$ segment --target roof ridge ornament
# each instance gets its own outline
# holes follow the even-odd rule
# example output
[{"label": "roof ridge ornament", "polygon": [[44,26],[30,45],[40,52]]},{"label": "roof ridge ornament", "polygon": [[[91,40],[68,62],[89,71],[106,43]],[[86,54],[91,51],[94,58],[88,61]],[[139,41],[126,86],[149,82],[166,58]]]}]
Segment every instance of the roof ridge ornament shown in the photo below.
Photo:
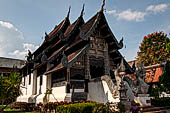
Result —
[{"label": "roof ridge ornament", "polygon": [[100,10],[100,12],[103,12],[105,4],[105,0],[103,0],[102,6]]},{"label": "roof ridge ornament", "polygon": [[123,36],[122,38],[118,43],[118,48],[121,49],[123,48]]},{"label": "roof ridge ornament", "polygon": [[82,9],[80,17],[81,16],[82,17],[84,13],[84,8],[85,4],[83,4],[83,8]]},{"label": "roof ridge ornament", "polygon": [[67,14],[67,18],[69,18],[70,14],[71,6],[69,6],[69,10]]},{"label": "roof ridge ornament", "polygon": [[46,31],[45,33],[45,40],[48,41],[49,37]]}]

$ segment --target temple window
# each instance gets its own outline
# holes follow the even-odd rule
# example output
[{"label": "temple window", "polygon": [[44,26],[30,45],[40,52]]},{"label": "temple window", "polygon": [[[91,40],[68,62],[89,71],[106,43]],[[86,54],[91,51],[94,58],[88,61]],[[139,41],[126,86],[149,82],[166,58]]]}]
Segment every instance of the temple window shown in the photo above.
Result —
[{"label": "temple window", "polygon": [[65,68],[63,69],[56,71],[58,72],[52,73],[52,80],[51,78],[52,82],[51,80],[52,84],[51,82],[52,87],[57,87],[58,85],[58,83],[59,85],[61,81],[62,82],[66,80],[67,70]]},{"label": "temple window", "polygon": [[77,60],[76,65],[81,65],[81,63],[82,62],[78,61]]}]

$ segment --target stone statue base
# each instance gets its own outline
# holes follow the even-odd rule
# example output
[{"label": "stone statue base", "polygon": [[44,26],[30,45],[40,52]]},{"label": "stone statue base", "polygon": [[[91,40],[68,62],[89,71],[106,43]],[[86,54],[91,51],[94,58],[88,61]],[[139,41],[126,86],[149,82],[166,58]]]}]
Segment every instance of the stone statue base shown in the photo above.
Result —
[{"label": "stone statue base", "polygon": [[125,106],[125,110],[126,112],[124,113],[130,113],[131,106],[131,102],[129,101],[124,101],[123,103]]},{"label": "stone statue base", "polygon": [[141,106],[151,106],[151,97],[150,99],[149,94],[138,94],[136,98],[135,96],[135,100],[134,98],[135,102],[139,103]]}]

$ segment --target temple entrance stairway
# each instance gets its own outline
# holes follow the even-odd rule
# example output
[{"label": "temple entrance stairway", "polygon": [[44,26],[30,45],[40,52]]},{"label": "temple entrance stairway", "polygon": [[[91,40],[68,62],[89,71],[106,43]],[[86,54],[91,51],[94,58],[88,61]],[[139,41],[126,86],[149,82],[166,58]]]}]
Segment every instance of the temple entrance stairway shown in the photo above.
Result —
[{"label": "temple entrance stairway", "polygon": [[69,93],[67,93],[65,98],[64,101],[70,102],[87,100],[88,96],[88,93],[84,91],[86,91],[85,88],[87,88],[87,87],[84,80],[71,80],[71,84],[69,89]]},{"label": "temple entrance stairway", "polygon": [[79,101],[83,101],[87,100],[88,94],[87,92],[76,92],[68,94],[67,94],[64,100],[65,101],[70,102]]},{"label": "temple entrance stairway", "polygon": [[105,75],[101,77],[101,81],[102,80],[106,82],[109,89],[112,95],[113,98],[114,96],[114,98],[118,96],[118,91],[116,83],[116,80],[115,79],[111,79],[111,77],[107,75]]},{"label": "temple entrance stairway", "polygon": [[64,100],[64,101],[71,102],[71,93],[67,93],[69,94],[66,94],[66,96]]},{"label": "temple entrance stairway", "polygon": [[71,100],[72,102],[77,101],[83,101],[87,100],[88,93],[86,92],[75,92],[71,94],[73,95],[72,96]]}]

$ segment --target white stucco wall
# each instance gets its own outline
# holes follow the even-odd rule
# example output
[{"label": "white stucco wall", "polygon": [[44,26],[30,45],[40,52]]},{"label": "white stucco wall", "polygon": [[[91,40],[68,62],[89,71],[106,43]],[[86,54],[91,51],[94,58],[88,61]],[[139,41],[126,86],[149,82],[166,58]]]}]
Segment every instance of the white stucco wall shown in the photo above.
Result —
[{"label": "white stucco wall", "polygon": [[[41,76],[43,77],[42,80],[42,85],[40,85],[40,76],[37,77],[37,91],[36,95],[34,95],[32,94],[33,90],[33,72],[31,75],[31,84],[29,84],[29,76],[25,76],[25,86],[24,83],[24,78],[23,76],[21,86],[23,87],[20,87],[22,92],[22,95],[17,98],[17,101],[20,102],[33,102],[38,103],[43,102],[43,99],[45,95],[47,86],[47,76],[45,75]],[[60,101],[64,101],[66,94],[66,86],[63,86],[59,87],[52,87],[52,93],[54,94],[49,96],[49,101],[52,102]],[[29,101],[30,98],[34,99],[31,101]]]},{"label": "white stucco wall", "polygon": [[[33,73],[31,73],[31,75],[29,75],[25,76],[25,86],[24,83],[24,77],[22,77],[22,81],[20,89],[22,93],[22,95],[17,98],[17,101],[28,102],[28,98],[32,95],[32,91],[33,77]],[[29,84],[29,77],[31,76],[31,84]]]},{"label": "white stucco wall", "polygon": [[50,97],[49,101],[52,102],[60,101],[64,101],[66,94],[66,86],[62,86],[58,87],[52,87],[52,94],[54,95],[50,95]]},{"label": "white stucco wall", "polygon": [[47,79],[46,81],[47,77],[46,75],[42,75],[42,85],[40,85],[40,76],[37,77],[37,92],[36,97],[37,95],[36,99],[36,103],[44,102],[43,101],[43,97],[45,96],[46,88],[47,84],[46,83]]}]

